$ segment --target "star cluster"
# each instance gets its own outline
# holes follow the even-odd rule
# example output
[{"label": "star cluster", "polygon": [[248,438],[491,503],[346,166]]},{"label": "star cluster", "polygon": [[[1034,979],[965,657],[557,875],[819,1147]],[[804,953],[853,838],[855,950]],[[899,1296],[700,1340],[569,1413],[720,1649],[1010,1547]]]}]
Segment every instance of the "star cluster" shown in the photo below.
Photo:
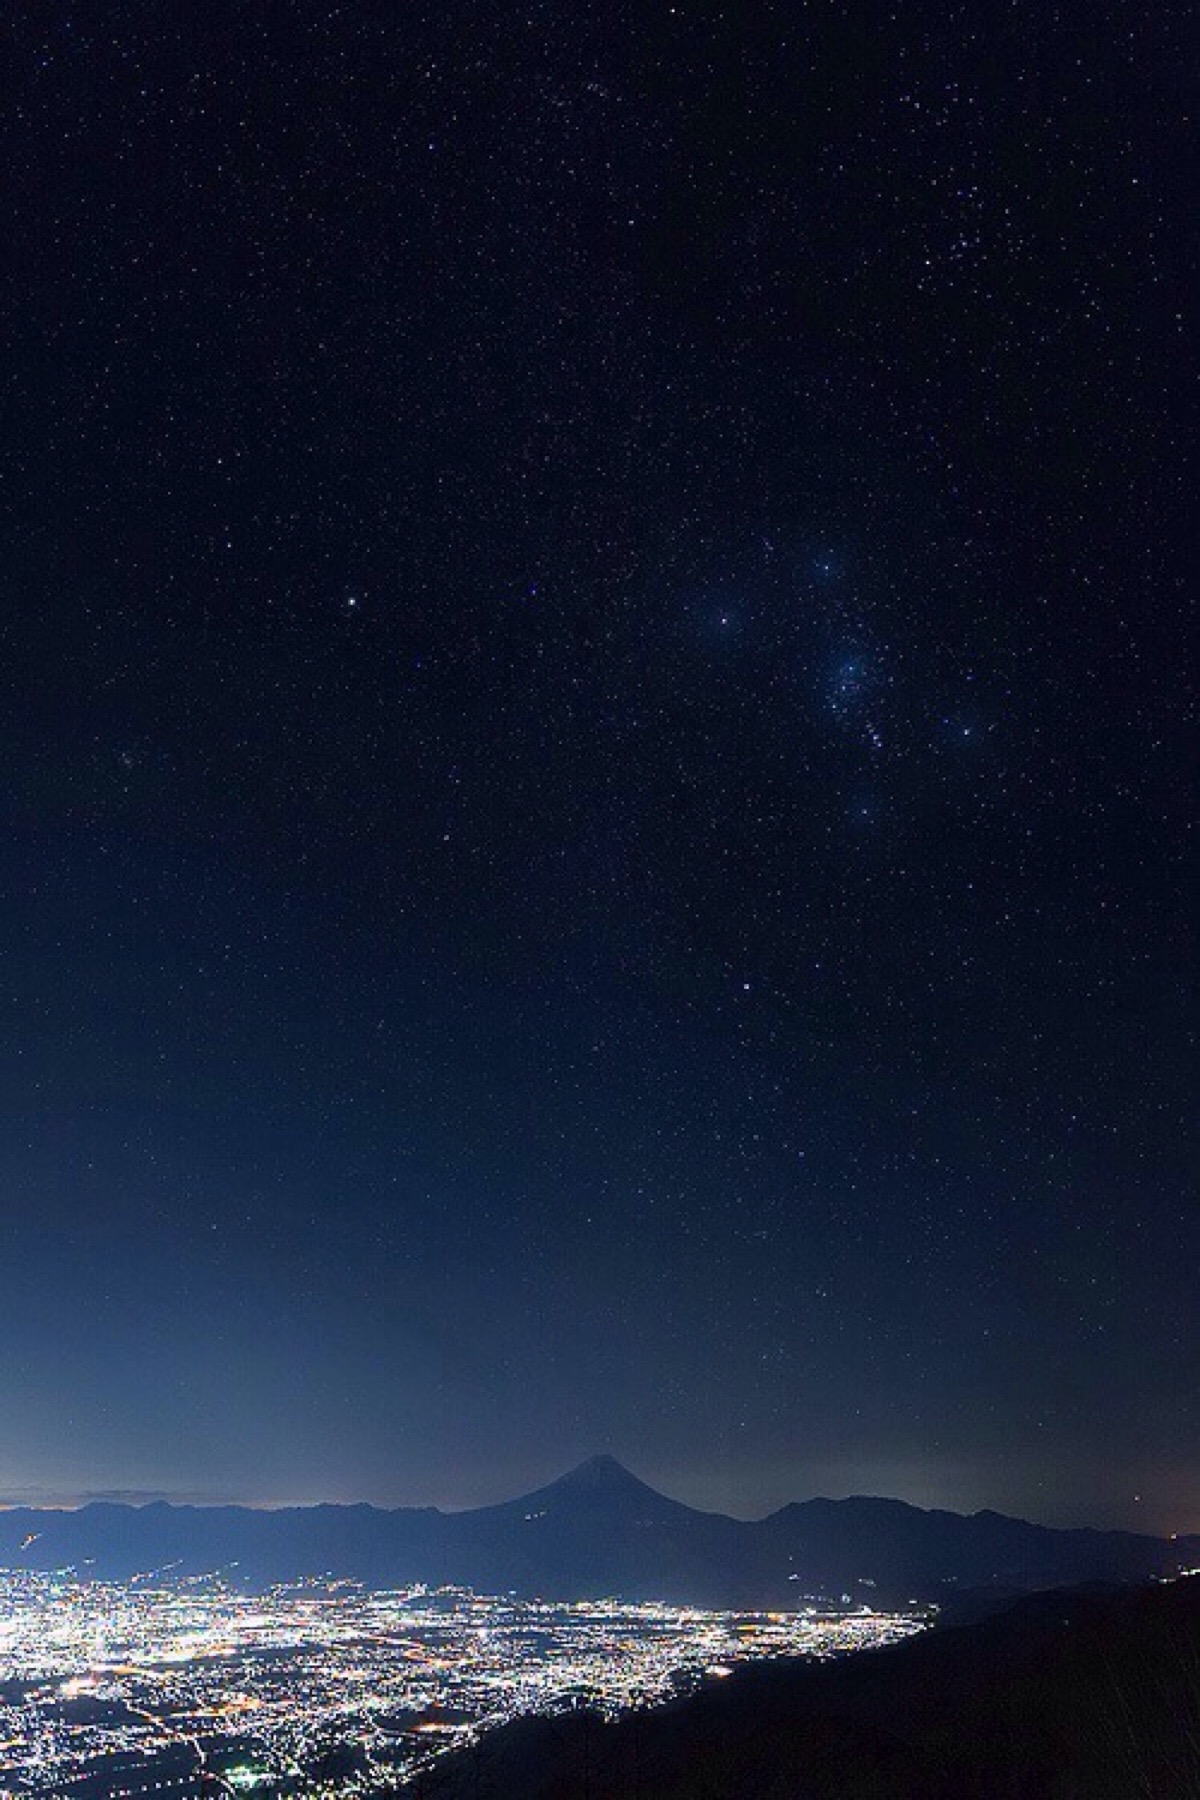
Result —
[{"label": "star cluster", "polygon": [[123,0],[98,14],[18,6],[4,28],[10,107],[5,233],[22,252],[6,283],[4,756],[3,1355],[0,1466],[12,1486],[218,1486],[251,1498],[483,1499],[606,1444],[679,1490],[746,1512],[823,1487],[1183,1528],[1197,1449],[1196,1212],[1189,1195],[1188,685],[1180,421],[1181,19],[1085,11],[666,6],[222,7],[191,17]]}]

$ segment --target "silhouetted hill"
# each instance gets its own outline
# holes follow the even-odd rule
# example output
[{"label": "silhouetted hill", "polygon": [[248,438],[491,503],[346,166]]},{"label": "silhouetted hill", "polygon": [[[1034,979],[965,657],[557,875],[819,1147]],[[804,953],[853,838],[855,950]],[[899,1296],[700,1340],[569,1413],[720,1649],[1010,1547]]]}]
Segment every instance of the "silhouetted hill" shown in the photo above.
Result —
[{"label": "silhouetted hill", "polygon": [[16,1509],[0,1513],[0,1565],[41,1569],[70,1568],[105,1579],[166,1570],[183,1575],[219,1570],[252,1586],[324,1573],[378,1587],[452,1584],[554,1599],[612,1596],[727,1606],[792,1606],[813,1594],[886,1605],[946,1597],[956,1588],[1030,1589],[1089,1580],[1141,1581],[1200,1564],[1200,1539],[1165,1541],[1128,1533],[1052,1530],[989,1512],[967,1517],[879,1499],[811,1500],[750,1523],[696,1510],[657,1492],[609,1457],[596,1457],[540,1490],[498,1505],[452,1514],[430,1509],[383,1510],[363,1505],[260,1510],[230,1507],[92,1505],[68,1511]]},{"label": "silhouetted hill", "polygon": [[697,1511],[652,1489],[611,1457],[595,1457],[542,1489],[514,1501],[452,1517],[460,1578],[478,1587],[571,1598],[611,1595],[735,1605],[759,1578],[747,1525],[724,1516]]},{"label": "silhouetted hill", "polygon": [[497,1800],[772,1800],[1196,1800],[1200,1795],[1200,1579],[1146,1588],[1061,1590],[1022,1599],[987,1619],[825,1665],[764,1665],[746,1668],[689,1700],[607,1725],[585,1712],[522,1722],[433,1767],[409,1790],[415,1800],[464,1800],[482,1792]]},{"label": "silhouetted hill", "polygon": [[544,1512],[568,1510],[576,1514],[589,1510],[610,1517],[624,1516],[633,1520],[666,1518],[693,1510],[650,1487],[611,1455],[601,1454],[592,1457],[540,1489],[511,1501],[477,1510],[476,1516],[524,1516],[532,1509]]},{"label": "silhouetted hill", "polygon": [[1088,1580],[1137,1581],[1156,1574],[1173,1574],[1195,1565],[1195,1539],[1166,1544],[1130,1533],[1084,1529],[1053,1530],[987,1510],[968,1516],[937,1510],[928,1511],[891,1500],[855,1497],[839,1501],[820,1499],[789,1505],[761,1524],[781,1559],[801,1572],[817,1567],[825,1583],[869,1600],[861,1582],[873,1580],[897,1599],[901,1588],[926,1598],[946,1584],[969,1586],[988,1584],[1024,1589],[1069,1584]]}]

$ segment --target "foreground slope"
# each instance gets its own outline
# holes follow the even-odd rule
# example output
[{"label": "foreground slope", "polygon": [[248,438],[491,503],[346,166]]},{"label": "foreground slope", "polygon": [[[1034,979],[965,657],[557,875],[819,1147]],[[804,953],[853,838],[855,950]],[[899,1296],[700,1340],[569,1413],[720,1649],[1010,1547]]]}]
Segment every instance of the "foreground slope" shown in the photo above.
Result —
[{"label": "foreground slope", "polygon": [[935,1631],[898,1647],[823,1666],[752,1666],[674,1706],[607,1725],[585,1712],[527,1722],[498,1732],[471,1751],[435,1765],[409,1790],[414,1800],[464,1800],[482,1792],[500,1800],[798,1800],[1136,1800],[1197,1800],[1200,1795],[1200,1577],[1146,1588],[1060,1590],[1025,1598],[972,1625]]}]

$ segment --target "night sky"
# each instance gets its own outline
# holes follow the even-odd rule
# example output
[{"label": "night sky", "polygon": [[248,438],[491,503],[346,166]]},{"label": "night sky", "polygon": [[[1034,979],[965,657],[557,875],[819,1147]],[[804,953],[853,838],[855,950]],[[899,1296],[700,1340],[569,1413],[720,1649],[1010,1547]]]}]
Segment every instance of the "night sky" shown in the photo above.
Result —
[{"label": "night sky", "polygon": [[1182,407],[1185,35],[1182,8],[1067,4],[644,4],[13,0],[3,21],[3,603],[0,607],[0,1496],[13,1501],[129,1495],[470,1505],[521,1490],[602,1449],[684,1499],[749,1515],[809,1494],[863,1491],[1044,1519],[1200,1530],[1200,1238],[1190,1106],[1195,966],[1187,844],[1193,809]]}]

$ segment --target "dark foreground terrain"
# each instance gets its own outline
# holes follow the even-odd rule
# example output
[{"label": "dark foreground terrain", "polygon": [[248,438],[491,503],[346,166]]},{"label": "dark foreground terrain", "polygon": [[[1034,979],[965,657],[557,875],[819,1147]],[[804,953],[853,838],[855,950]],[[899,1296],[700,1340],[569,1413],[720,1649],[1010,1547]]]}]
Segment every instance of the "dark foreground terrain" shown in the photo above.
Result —
[{"label": "dark foreground terrain", "polygon": [[432,1770],[412,1787],[413,1800],[746,1800],[1191,1800],[1200,1800],[1200,1577],[1133,1590],[1076,1589],[1028,1596],[989,1616],[940,1630],[899,1647],[824,1666],[749,1667],[674,1706],[607,1725],[585,1712],[513,1726]]}]

